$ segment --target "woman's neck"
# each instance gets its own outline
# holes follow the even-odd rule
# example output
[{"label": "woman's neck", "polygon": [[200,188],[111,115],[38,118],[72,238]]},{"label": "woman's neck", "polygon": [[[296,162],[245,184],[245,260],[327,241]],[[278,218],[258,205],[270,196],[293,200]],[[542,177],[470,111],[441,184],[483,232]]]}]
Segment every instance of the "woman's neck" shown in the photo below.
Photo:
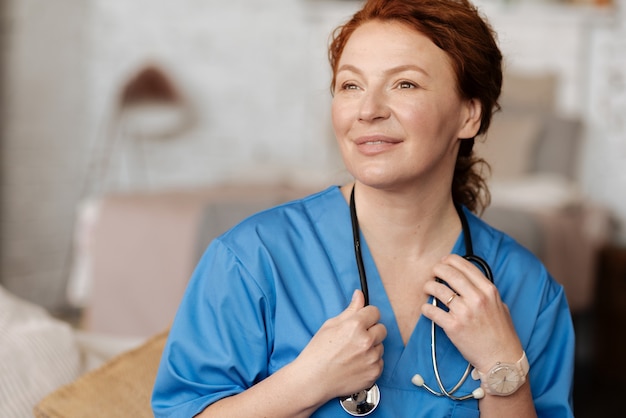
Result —
[{"label": "woman's neck", "polygon": [[356,210],[361,230],[370,247],[374,247],[379,251],[392,253],[397,257],[405,254],[411,258],[425,256],[434,253],[448,253],[459,235],[461,228],[460,221],[449,192],[426,195],[418,191],[392,192],[374,188],[358,183],[356,185],[350,184],[342,187],[342,192],[348,201],[354,186]]}]

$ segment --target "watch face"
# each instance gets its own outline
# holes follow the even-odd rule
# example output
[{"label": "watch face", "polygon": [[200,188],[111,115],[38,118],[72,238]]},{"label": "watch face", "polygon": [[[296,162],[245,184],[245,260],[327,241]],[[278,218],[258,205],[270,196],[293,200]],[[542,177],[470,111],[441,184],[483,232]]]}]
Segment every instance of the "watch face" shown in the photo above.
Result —
[{"label": "watch face", "polygon": [[506,365],[502,365],[493,369],[492,369],[488,376],[488,380],[487,384],[489,388],[493,393],[501,395],[507,395],[516,391],[523,381],[516,368]]}]

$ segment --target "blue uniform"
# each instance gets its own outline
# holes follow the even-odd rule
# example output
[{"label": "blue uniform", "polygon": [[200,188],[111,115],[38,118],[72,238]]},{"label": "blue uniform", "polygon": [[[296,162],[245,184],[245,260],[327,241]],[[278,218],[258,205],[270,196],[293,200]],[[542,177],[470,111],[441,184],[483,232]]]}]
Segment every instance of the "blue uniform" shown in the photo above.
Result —
[{"label": "blue uniform", "polygon": [[[354,290],[361,287],[354,254],[349,208],[337,186],[316,194],[254,215],[213,241],[200,261],[188,287],[172,327],[162,358],[151,403],[156,417],[191,417],[221,398],[242,392],[294,360],[326,320],[339,314],[348,306]],[[502,298],[509,308],[518,334],[530,363],[530,384],[539,417],[571,417],[574,337],[572,323],[563,288],[554,281],[535,257],[507,236],[490,227],[466,210],[475,253],[489,263]],[[436,397],[410,383],[415,372],[421,374],[429,386],[436,387],[430,351],[430,321],[422,316],[405,348],[390,304],[368,247],[363,241],[363,256],[368,279],[371,304],[379,307],[388,335],[384,342],[384,370],[377,382],[381,391],[381,403],[370,417],[479,417],[478,400],[457,401]],[[440,371],[444,384],[455,385],[468,364],[438,327],[437,352]],[[315,413],[314,417],[348,417],[334,398]],[[479,383],[470,377],[456,395],[466,394],[478,387]],[[453,253],[466,254],[462,233],[454,248]]]}]

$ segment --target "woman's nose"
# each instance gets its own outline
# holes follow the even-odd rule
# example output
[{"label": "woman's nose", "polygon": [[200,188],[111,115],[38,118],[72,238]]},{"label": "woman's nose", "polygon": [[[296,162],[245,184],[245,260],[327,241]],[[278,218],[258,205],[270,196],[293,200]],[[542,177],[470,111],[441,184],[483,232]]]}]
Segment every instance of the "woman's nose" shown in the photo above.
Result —
[{"label": "woman's nose", "polygon": [[359,113],[359,120],[366,121],[373,121],[379,119],[385,119],[389,117],[390,111],[385,93],[373,90],[369,90],[363,95]]}]

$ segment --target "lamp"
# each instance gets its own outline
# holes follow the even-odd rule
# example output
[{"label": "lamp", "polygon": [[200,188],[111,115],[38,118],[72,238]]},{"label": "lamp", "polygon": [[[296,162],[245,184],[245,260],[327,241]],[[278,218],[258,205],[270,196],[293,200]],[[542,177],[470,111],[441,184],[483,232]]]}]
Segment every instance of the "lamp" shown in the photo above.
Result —
[{"label": "lamp", "polygon": [[160,139],[173,138],[189,127],[193,122],[193,113],[189,104],[164,71],[155,65],[151,64],[141,69],[125,84],[121,90],[118,107],[120,120],[126,135],[147,139]]}]

